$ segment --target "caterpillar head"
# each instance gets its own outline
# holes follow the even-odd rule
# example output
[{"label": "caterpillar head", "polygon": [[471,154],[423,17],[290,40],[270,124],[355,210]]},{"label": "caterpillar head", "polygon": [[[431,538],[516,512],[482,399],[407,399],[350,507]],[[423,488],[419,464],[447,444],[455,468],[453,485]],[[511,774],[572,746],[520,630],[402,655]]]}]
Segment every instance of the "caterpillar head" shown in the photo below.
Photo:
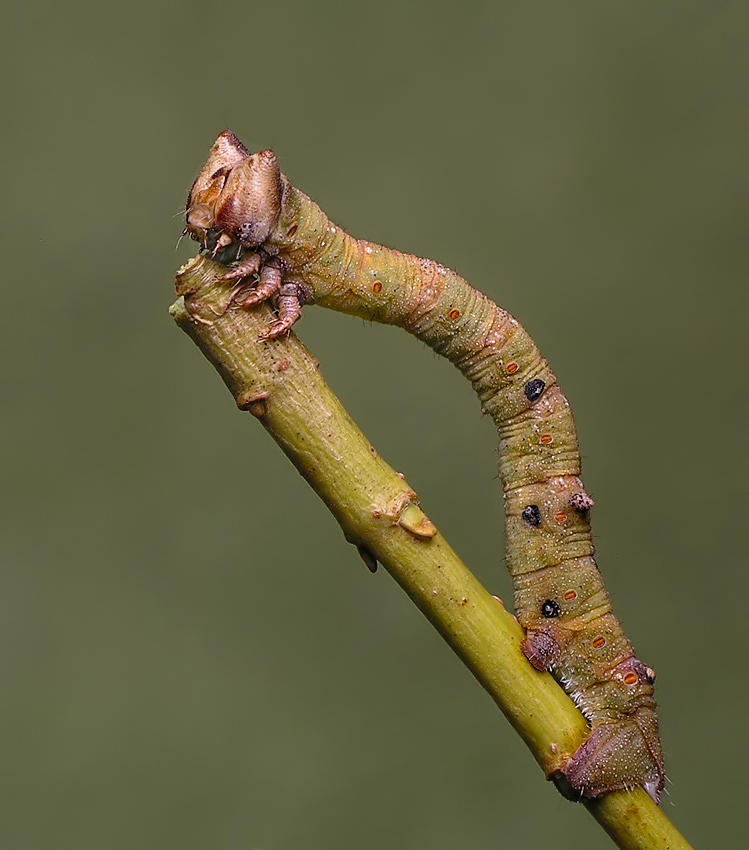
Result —
[{"label": "caterpillar head", "polygon": [[187,202],[186,233],[214,254],[232,244],[238,249],[258,246],[268,238],[277,223],[281,208],[281,176],[276,156],[270,149],[251,154],[234,134],[227,130],[218,137],[211,149],[206,163],[192,186]]}]

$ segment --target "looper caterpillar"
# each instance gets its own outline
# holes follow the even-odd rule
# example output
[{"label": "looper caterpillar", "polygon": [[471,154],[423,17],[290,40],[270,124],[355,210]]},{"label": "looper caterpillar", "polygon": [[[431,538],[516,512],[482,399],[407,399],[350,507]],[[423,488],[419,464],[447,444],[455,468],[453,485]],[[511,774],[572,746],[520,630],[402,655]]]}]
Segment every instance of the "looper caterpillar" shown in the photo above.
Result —
[{"label": "looper caterpillar", "polygon": [[300,316],[302,305],[312,303],[406,329],[455,364],[471,383],[498,428],[500,443],[499,474],[504,486],[508,566],[514,582],[516,615],[527,634],[522,648],[533,667],[554,673],[591,723],[591,733],[561,771],[573,795],[596,797],[609,791],[642,785],[657,803],[665,781],[653,692],[654,672],[638,659],[614,615],[595,560],[588,515],[593,503],[580,482],[580,458],[572,414],[550,368],[520,324],[456,274],[437,263],[354,239],[329,221],[320,208],[282,176],[272,150],[253,154],[228,130],[217,138],[188,198],[186,231],[220,262],[230,266],[223,279],[236,282],[232,305],[245,308],[272,299],[279,316],[263,335],[267,340],[286,332]]}]

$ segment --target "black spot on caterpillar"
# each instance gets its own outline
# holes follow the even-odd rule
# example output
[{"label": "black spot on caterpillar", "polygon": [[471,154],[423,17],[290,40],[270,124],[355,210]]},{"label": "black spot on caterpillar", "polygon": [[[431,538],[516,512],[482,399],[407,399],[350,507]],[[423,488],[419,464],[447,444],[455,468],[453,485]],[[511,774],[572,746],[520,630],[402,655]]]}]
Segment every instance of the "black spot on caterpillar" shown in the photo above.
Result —
[{"label": "black spot on caterpillar", "polygon": [[545,600],[541,606],[541,613],[546,618],[555,618],[559,616],[561,612],[561,608],[557,602],[553,600]]},{"label": "black spot on caterpillar", "polygon": [[524,388],[524,393],[528,401],[532,402],[538,399],[542,394],[545,388],[545,382],[540,379],[534,379],[527,383]]},{"label": "black spot on caterpillar", "polygon": [[521,517],[530,525],[536,527],[540,526],[541,522],[541,513],[539,507],[536,505],[528,505],[522,510]]},{"label": "black spot on caterpillar", "polygon": [[[474,386],[483,410],[493,416],[500,438],[499,473],[505,493],[508,568],[514,580],[516,617],[527,632],[522,648],[533,667],[550,670],[563,684],[591,723],[590,735],[559,771],[577,796],[596,797],[613,790],[642,785],[657,803],[665,782],[653,688],[654,672],[637,659],[614,614],[595,561],[588,516],[592,502],[582,487],[577,436],[569,406],[545,360],[520,324],[451,270],[434,262],[354,239],[331,222],[318,206],[283,177],[272,150],[252,154],[228,131],[219,135],[187,199],[187,231],[218,261],[232,266],[223,277],[238,282],[234,305],[243,309],[269,299],[278,311],[277,319],[263,336],[269,340],[291,329],[306,302],[404,328],[455,364]],[[541,504],[551,521],[541,526]]]}]

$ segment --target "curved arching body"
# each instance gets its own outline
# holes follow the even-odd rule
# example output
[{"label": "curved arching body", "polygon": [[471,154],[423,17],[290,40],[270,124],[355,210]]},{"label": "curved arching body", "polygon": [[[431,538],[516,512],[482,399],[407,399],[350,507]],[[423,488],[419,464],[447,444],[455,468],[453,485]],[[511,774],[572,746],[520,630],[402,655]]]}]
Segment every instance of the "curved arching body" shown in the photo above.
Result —
[{"label": "curved arching body", "polygon": [[238,282],[234,303],[242,308],[273,298],[279,315],[266,334],[267,339],[285,332],[300,315],[302,305],[311,303],[405,329],[452,362],[472,383],[484,411],[493,418],[499,433],[499,473],[504,489],[508,567],[514,582],[516,616],[527,633],[522,649],[535,668],[553,672],[591,723],[591,733],[562,771],[575,794],[595,797],[612,790],[643,785],[657,803],[665,781],[653,688],[655,673],[638,659],[614,614],[595,560],[588,513],[593,504],[580,481],[580,456],[572,413],[554,375],[529,335],[514,318],[444,265],[353,238],[331,222],[319,207],[282,176],[271,150],[251,155],[229,130],[218,138],[188,198],[187,231],[221,262],[232,265],[224,278]]}]

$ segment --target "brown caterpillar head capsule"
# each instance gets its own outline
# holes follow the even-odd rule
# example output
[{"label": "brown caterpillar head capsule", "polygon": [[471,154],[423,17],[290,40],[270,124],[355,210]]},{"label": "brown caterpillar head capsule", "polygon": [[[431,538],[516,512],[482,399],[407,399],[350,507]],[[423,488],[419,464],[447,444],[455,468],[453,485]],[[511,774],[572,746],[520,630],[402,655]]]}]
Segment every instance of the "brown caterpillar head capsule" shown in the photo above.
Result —
[{"label": "brown caterpillar head capsule", "polygon": [[250,154],[234,134],[227,130],[218,137],[211,148],[206,162],[192,186],[187,201],[187,230],[192,237],[205,244],[208,232],[214,225],[216,204],[225,184],[227,176],[231,169],[248,158]]},{"label": "brown caterpillar head capsule", "polygon": [[210,151],[207,161],[190,191],[187,204],[187,233],[213,253],[234,243],[243,248],[258,246],[266,240],[277,223],[281,207],[281,176],[276,156],[270,149],[251,155],[235,135],[226,130],[217,139]]}]

